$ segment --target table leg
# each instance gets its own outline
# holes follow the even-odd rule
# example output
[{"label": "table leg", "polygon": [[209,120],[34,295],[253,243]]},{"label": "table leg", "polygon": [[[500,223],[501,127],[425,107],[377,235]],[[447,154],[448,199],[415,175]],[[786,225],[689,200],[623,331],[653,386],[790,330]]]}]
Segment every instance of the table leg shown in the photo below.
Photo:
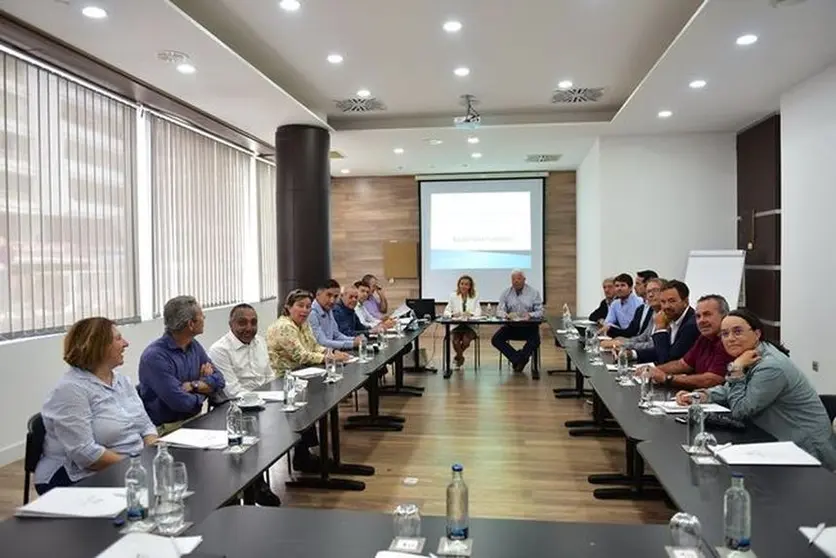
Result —
[{"label": "table leg", "polygon": [[404,417],[389,415],[379,415],[379,377],[380,371],[370,376],[366,383],[368,390],[368,396],[369,414],[364,416],[354,416],[348,417],[343,429],[350,430],[398,431],[403,430]]},{"label": "table leg", "polygon": [[626,459],[633,465],[630,469],[631,477],[629,480],[629,486],[625,487],[599,488],[593,491],[593,495],[596,499],[611,500],[640,500],[644,501],[665,499],[665,491],[658,487],[650,487],[646,486],[644,471],[644,461],[636,448],[637,440],[628,439],[626,447]]},{"label": "table leg", "polygon": [[575,370],[575,388],[557,388],[553,389],[555,397],[559,399],[566,398],[577,398],[590,397],[592,394],[592,390],[588,390],[584,388],[584,377],[579,370]]},{"label": "table leg", "polygon": [[443,378],[448,379],[452,376],[451,361],[451,354],[450,323],[445,323],[443,347]]},{"label": "table leg", "polygon": [[347,464],[341,462],[340,438],[339,425],[339,409],[336,405],[330,412],[332,459],[329,461],[330,471],[337,474],[341,474],[365,476],[372,476],[376,473],[374,467],[357,464]]},{"label": "table leg", "polygon": [[403,380],[404,367],[403,366],[403,355],[399,355],[394,361],[395,371],[395,386],[384,386],[380,388],[380,395],[418,396],[419,397],[423,395],[424,387],[404,385]]},{"label": "table leg", "polygon": [[361,491],[365,490],[365,483],[349,479],[331,478],[329,474],[331,468],[328,462],[328,414],[324,414],[318,421],[319,431],[319,440],[320,456],[323,464],[321,468],[319,477],[312,476],[308,477],[299,477],[285,483],[287,487],[291,487],[340,490]]},{"label": "table leg", "polygon": [[593,420],[580,420],[566,421],[565,426],[570,429],[569,434],[574,437],[586,436],[599,437],[620,437],[624,435],[616,422],[610,420],[606,412],[606,408],[597,393],[593,392]]},{"label": "table leg", "polygon": [[414,345],[414,349],[413,366],[404,367],[404,371],[410,373],[428,373],[437,374],[438,370],[431,366],[422,367],[420,364],[420,336],[415,338]]}]

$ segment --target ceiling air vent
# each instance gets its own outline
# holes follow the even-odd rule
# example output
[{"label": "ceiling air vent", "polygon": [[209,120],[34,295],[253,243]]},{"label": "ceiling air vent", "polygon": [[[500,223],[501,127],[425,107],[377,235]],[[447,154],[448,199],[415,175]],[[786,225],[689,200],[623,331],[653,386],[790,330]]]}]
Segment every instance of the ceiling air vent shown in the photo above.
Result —
[{"label": "ceiling air vent", "polygon": [[525,161],[529,163],[545,163],[556,162],[561,158],[561,154],[533,154],[526,156]]},{"label": "ceiling air vent", "polygon": [[342,100],[336,100],[335,103],[337,108],[344,113],[365,113],[369,112],[382,111],[386,110],[386,105],[381,101],[375,98],[362,98],[356,97]]},{"label": "ceiling air vent", "polygon": [[559,104],[563,103],[574,104],[593,102],[599,101],[603,94],[604,89],[600,87],[596,88],[581,88],[559,89],[554,90],[552,97],[552,103]]}]

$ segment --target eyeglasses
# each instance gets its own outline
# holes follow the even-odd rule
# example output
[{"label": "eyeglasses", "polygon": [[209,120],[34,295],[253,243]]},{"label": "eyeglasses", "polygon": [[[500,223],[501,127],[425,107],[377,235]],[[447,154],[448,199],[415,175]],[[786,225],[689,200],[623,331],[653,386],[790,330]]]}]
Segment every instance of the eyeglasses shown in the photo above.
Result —
[{"label": "eyeglasses", "polygon": [[647,294],[657,294],[661,292],[661,289],[659,288],[647,288],[646,291]]},{"label": "eyeglasses", "polygon": [[746,328],[741,326],[737,326],[730,329],[721,330],[720,335],[722,339],[726,339],[730,337],[739,338],[749,331],[753,330],[750,328]]}]

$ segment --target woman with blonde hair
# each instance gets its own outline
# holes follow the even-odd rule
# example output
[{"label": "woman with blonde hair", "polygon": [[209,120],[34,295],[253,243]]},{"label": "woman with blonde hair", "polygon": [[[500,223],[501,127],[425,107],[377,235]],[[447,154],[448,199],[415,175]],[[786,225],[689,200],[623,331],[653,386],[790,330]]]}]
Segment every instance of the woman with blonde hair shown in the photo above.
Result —
[{"label": "woman with blonde hair", "polygon": [[39,495],[59,486],[68,486],[133,454],[140,452],[145,445],[153,444],[157,439],[157,430],[147,414],[137,392],[128,377],[115,371],[123,362],[124,350],[130,345],[121,335],[114,322],[104,317],[94,317],[81,320],[72,325],[64,339],[64,360],[70,367],[47,397],[41,412],[46,432],[42,454],[35,471],[35,488]]},{"label": "woman with blonde hair", "polygon": [[[480,317],[482,313],[473,278],[468,275],[462,275],[457,281],[456,291],[452,293],[446,306],[443,315],[448,318],[466,319],[472,317]],[[451,333],[451,343],[455,353],[454,362],[456,368],[460,370],[464,363],[464,353],[477,335],[473,328],[466,324],[459,324]],[[449,378],[452,374],[452,370],[445,371],[444,377]]]}]

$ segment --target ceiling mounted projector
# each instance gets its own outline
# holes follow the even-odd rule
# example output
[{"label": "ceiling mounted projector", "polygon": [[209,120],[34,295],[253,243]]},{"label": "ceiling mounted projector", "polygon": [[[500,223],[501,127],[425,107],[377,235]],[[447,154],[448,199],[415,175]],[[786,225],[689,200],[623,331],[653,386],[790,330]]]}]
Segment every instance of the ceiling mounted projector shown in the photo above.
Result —
[{"label": "ceiling mounted projector", "polygon": [[454,117],[453,122],[456,128],[472,130],[478,128],[481,122],[481,117],[477,111],[473,108],[478,102],[473,95],[465,94],[460,97],[461,101],[459,103],[466,107],[466,112],[464,116]]}]

